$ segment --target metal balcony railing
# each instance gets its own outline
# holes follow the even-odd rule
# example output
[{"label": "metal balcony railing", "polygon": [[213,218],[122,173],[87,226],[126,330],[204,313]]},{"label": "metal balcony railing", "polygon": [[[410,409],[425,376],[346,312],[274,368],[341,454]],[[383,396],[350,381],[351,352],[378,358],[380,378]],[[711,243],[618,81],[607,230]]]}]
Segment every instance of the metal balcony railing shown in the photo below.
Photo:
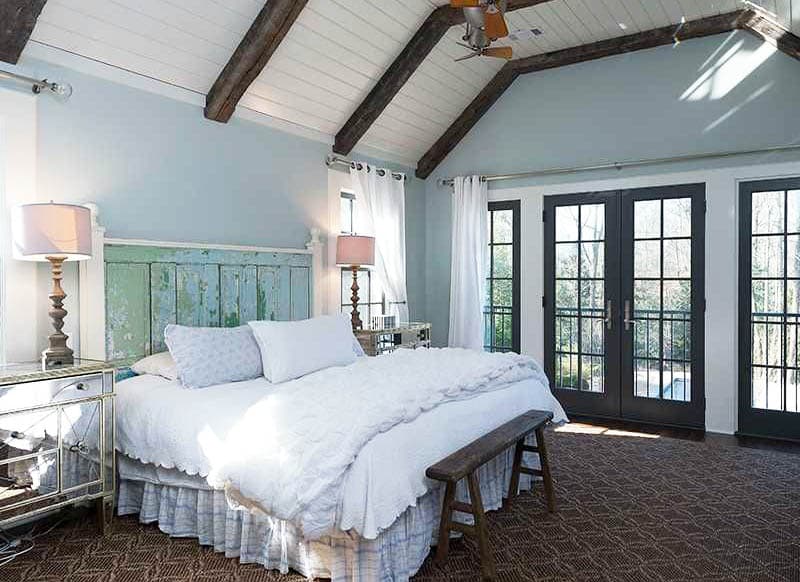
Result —
[{"label": "metal balcony railing", "polygon": [[512,306],[485,306],[483,311],[484,315],[484,350],[492,352],[506,352],[512,350],[513,310]]}]

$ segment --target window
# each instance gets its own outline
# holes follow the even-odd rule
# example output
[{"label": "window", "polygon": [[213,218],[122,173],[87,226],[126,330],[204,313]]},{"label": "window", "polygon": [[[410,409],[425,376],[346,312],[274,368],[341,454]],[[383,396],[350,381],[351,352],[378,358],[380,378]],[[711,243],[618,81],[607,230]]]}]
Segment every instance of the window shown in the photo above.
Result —
[{"label": "window", "polygon": [[346,191],[342,191],[340,195],[340,230],[342,234],[354,234],[354,230],[353,226],[354,222],[355,196],[352,192]]},{"label": "window", "polygon": [[484,312],[484,350],[495,352],[520,351],[520,316],[519,311],[520,297],[520,201],[515,201],[489,202],[489,246],[486,290],[487,294]]},{"label": "window", "polygon": [[739,357],[740,365],[739,432],[796,439],[800,437],[800,178],[744,183],[740,186],[740,319],[739,328],[740,350]]}]

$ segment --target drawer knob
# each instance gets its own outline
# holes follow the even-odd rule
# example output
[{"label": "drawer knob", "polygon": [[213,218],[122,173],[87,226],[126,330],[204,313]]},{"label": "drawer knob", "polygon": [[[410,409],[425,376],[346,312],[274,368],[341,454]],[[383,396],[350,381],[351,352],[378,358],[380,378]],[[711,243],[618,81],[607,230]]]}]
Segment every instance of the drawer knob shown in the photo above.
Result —
[{"label": "drawer knob", "polygon": [[86,390],[87,388],[85,384],[81,382],[80,382],[75,385],[76,389],[82,391]]},{"label": "drawer knob", "polygon": [[19,431],[11,431],[10,436],[15,439],[21,439],[25,438],[25,434],[23,432]]},{"label": "drawer knob", "polygon": [[83,454],[88,454],[89,448],[81,441],[79,441],[73,445],[69,446],[69,451],[74,453]]}]

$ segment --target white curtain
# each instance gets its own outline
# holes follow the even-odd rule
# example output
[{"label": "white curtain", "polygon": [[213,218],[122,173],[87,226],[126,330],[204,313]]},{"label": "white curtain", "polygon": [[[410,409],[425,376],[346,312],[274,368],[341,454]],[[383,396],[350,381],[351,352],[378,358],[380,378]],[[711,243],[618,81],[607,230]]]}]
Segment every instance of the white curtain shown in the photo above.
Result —
[{"label": "white curtain", "polygon": [[397,315],[400,322],[408,321],[409,315],[407,303],[406,271],[405,220],[405,199],[404,180],[393,177],[391,170],[374,168],[363,163],[353,163],[350,170],[355,197],[354,216],[354,229],[356,233],[375,237],[376,264],[373,269],[373,274],[384,291],[388,307],[388,313]]},{"label": "white curtain", "polygon": [[484,343],[484,330],[483,311],[485,300],[486,278],[486,269],[488,258],[488,184],[478,176],[455,177],[452,216],[452,246],[449,331],[449,346],[482,350]]}]

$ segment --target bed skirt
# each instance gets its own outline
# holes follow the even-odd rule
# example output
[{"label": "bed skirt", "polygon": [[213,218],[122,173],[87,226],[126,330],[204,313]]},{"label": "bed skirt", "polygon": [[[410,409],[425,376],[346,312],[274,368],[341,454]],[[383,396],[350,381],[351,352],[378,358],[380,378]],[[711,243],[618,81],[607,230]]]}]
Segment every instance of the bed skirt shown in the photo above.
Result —
[{"label": "bed skirt", "polygon": [[[406,509],[389,528],[372,540],[348,533],[315,541],[304,541],[293,524],[260,513],[230,506],[223,491],[176,486],[121,478],[118,491],[118,515],[139,514],[140,523],[158,522],[159,529],[171,536],[197,538],[199,542],[243,563],[256,563],[287,574],[290,568],[309,578],[331,578],[332,582],[394,582],[407,580],[419,570],[437,536],[444,487],[436,487],[418,499],[416,505]],[[479,468],[480,487],[485,510],[500,508],[510,482],[513,453],[509,451]],[[469,500],[466,485],[462,480],[457,489],[457,498],[465,502]],[[529,489],[530,478],[522,474],[520,489]],[[525,459],[530,466],[537,466],[538,458]],[[468,524],[472,516],[457,514]]]}]

